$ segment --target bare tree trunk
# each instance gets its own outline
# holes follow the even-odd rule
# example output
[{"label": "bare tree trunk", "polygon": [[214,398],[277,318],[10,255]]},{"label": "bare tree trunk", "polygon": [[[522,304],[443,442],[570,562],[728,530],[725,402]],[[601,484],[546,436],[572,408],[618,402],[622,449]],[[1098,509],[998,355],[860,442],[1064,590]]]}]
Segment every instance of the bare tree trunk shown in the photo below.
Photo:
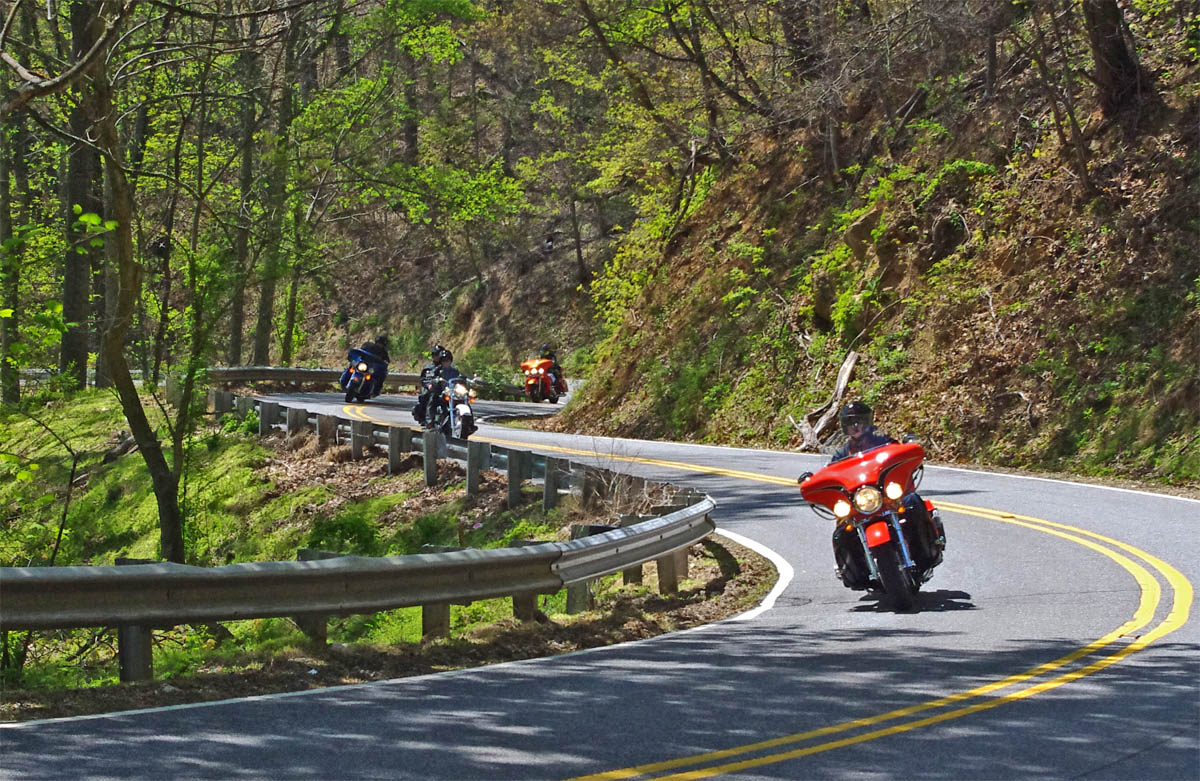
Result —
[{"label": "bare tree trunk", "polygon": [[[75,387],[84,388],[87,382],[88,336],[91,263],[92,253],[86,233],[76,229],[77,217],[73,208],[79,206],[84,213],[99,213],[102,207],[97,202],[92,191],[96,158],[94,150],[80,141],[74,141],[68,152],[64,213],[67,247],[63,270],[62,296],[63,316],[69,327],[62,337],[59,362],[61,371],[70,375]],[[69,14],[74,58],[78,62],[93,45],[95,38],[91,26],[94,5],[82,0],[71,2]],[[84,107],[77,105],[70,110],[69,123],[70,132],[77,139],[87,139],[89,124]]]},{"label": "bare tree trunk", "polygon": [[[6,123],[0,126],[0,173],[0,291],[0,309],[6,310],[0,318],[0,401],[8,404],[15,403],[19,398],[19,376],[15,365],[8,363],[17,330],[18,295],[19,289],[20,251],[14,239],[12,215],[14,208],[10,179],[10,165],[20,153],[21,146],[16,141],[21,131],[19,127],[10,127]],[[7,88],[6,78],[0,85],[0,91]]]},{"label": "bare tree trunk", "polygon": [[578,215],[576,200],[573,193],[569,198],[571,222],[577,263],[579,283],[586,286],[590,280],[590,274],[585,263],[582,248],[581,227]]},{"label": "bare tree trunk", "polygon": [[[159,511],[161,556],[171,561],[182,563],[185,557],[182,515],[178,500],[178,476],[168,466],[159,441],[147,418],[125,356],[124,345],[141,291],[141,268],[134,254],[132,234],[134,207],[132,193],[124,171],[122,150],[116,124],[117,116],[105,70],[105,59],[101,56],[89,71],[90,78],[80,85],[80,101],[88,110],[97,139],[97,144],[104,156],[107,189],[111,196],[106,217],[116,222],[116,227],[105,239],[114,244],[113,253],[118,265],[118,284],[116,314],[111,327],[104,333],[102,342],[111,375],[125,415],[151,477]],[[107,2],[98,7],[86,2],[76,2],[102,13],[111,3]],[[91,23],[97,23],[99,16],[93,16]]]},{"label": "bare tree trunk", "polygon": [[275,147],[272,151],[268,167],[269,177],[266,204],[265,258],[262,278],[252,360],[255,365],[267,365],[270,361],[270,349],[274,318],[274,307],[277,284],[283,260],[282,233],[287,194],[286,185],[289,166],[288,148],[291,122],[294,116],[294,85],[295,65],[294,58],[298,25],[293,25],[285,46],[285,65],[283,69]]},{"label": "bare tree trunk", "polygon": [[1083,0],[1082,7],[1095,67],[1095,80],[1099,88],[1099,100],[1104,117],[1112,117],[1126,108],[1138,105],[1149,88],[1144,81],[1140,70],[1125,40],[1122,11],[1115,0]]},{"label": "bare tree trunk", "polygon": [[239,185],[240,196],[236,230],[234,235],[233,272],[227,362],[231,365],[241,365],[245,324],[245,297],[247,278],[251,264],[249,245],[251,226],[250,206],[254,189],[254,135],[257,119],[255,94],[259,87],[258,57],[255,52],[259,30],[258,16],[252,16],[249,22],[248,44],[238,63],[240,84],[244,92],[240,121],[241,147]]}]

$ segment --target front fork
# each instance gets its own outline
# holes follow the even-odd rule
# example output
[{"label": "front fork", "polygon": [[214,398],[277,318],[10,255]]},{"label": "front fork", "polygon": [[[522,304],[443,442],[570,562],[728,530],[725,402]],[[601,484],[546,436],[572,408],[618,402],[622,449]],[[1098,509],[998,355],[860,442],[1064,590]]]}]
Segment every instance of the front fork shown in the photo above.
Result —
[{"label": "front fork", "polygon": [[[902,566],[907,569],[915,570],[915,564],[911,556],[898,515],[890,510],[883,512],[884,519],[888,525],[892,538],[898,542]],[[880,580],[878,569],[866,537],[866,527],[875,521],[869,521],[861,523],[856,523],[855,527],[864,551],[871,577],[876,581]]]}]

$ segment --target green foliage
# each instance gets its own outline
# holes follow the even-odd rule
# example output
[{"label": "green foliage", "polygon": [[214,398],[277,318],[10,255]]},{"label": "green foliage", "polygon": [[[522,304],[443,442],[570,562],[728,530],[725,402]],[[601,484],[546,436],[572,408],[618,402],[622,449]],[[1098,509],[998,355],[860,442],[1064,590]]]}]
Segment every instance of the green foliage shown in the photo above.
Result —
[{"label": "green foliage", "polygon": [[917,197],[916,202],[918,208],[923,208],[936,196],[963,190],[975,180],[995,174],[995,167],[983,162],[958,158],[946,162]]}]

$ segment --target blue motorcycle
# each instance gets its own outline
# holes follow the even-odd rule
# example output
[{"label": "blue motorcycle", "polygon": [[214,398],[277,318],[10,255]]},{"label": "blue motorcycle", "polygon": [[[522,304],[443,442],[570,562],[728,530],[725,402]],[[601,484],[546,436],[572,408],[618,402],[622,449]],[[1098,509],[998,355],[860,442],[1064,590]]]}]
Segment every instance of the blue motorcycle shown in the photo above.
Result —
[{"label": "blue motorcycle", "polygon": [[378,356],[363,350],[354,348],[349,350],[349,364],[342,374],[339,383],[345,393],[345,402],[351,402],[356,400],[361,402],[379,395],[382,389],[382,384],[387,368],[387,363],[382,361]]}]

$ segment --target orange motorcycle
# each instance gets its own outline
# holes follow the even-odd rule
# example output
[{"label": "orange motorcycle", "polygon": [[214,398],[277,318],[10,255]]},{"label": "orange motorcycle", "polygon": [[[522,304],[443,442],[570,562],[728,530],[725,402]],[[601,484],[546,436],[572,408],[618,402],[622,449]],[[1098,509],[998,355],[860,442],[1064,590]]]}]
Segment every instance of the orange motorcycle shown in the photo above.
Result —
[{"label": "orange motorcycle", "polygon": [[567,384],[565,378],[555,375],[553,362],[546,358],[531,358],[520,364],[525,377],[524,388],[526,398],[535,403],[547,400],[551,403],[557,403],[559,397],[567,392]]}]

